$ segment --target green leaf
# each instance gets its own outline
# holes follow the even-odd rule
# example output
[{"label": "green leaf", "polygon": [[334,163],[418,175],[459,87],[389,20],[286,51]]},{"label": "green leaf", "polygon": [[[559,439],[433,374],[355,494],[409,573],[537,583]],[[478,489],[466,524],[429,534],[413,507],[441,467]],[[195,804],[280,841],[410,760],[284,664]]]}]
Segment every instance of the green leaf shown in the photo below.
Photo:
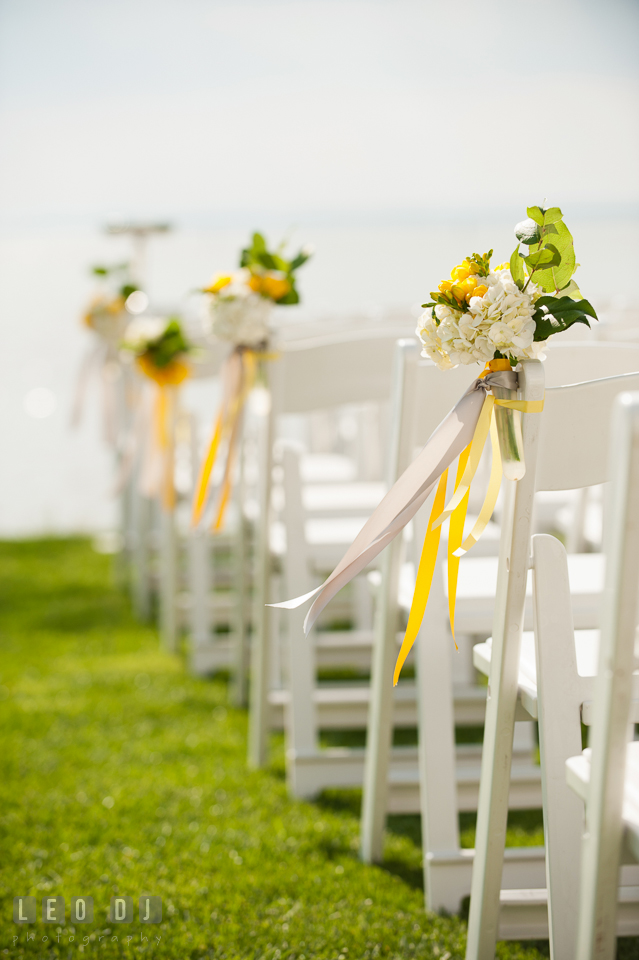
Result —
[{"label": "green leaf", "polygon": [[570,297],[574,300],[583,300],[583,296],[576,282],[572,279],[565,287],[561,288],[560,292],[565,295]]},{"label": "green leaf", "polygon": [[544,217],[543,221],[544,225],[550,225],[562,220],[563,216],[561,209],[558,207],[552,207],[547,209],[544,213]]},{"label": "green leaf", "polygon": [[138,287],[132,283],[128,283],[123,285],[120,289],[121,296],[125,298],[125,299],[138,289]]},{"label": "green leaf", "polygon": [[523,243],[527,245],[531,245],[538,242],[541,236],[539,225],[531,218],[522,221],[516,225],[515,230],[516,237]]},{"label": "green leaf", "polygon": [[552,246],[561,253],[561,262],[558,266],[550,264],[547,268],[536,270],[533,281],[548,293],[560,290],[568,284],[577,267],[574,250],[572,235],[563,222],[557,222],[544,228],[544,238],[540,244],[541,250],[545,247]]},{"label": "green leaf", "polygon": [[290,271],[293,272],[305,263],[311,256],[311,252],[307,250],[302,249],[290,262]]},{"label": "green leaf", "polygon": [[519,288],[522,289],[525,282],[525,274],[523,262],[523,259],[519,252],[519,246],[518,244],[510,258],[510,270],[514,281]]},{"label": "green leaf", "polygon": [[539,298],[535,304],[536,308],[533,317],[536,323],[534,338],[537,342],[546,340],[551,335],[562,332],[568,329],[575,323],[583,323],[590,327],[589,317],[598,319],[595,310],[589,302],[583,299],[576,301],[567,296],[557,298],[548,296]]},{"label": "green leaf", "polygon": [[[540,267],[558,265],[561,263],[561,255],[556,247],[551,244],[547,244],[537,251],[530,254],[524,258],[525,261],[530,270]],[[536,277],[534,278],[536,283]]]},{"label": "green leaf", "polygon": [[293,287],[292,287],[285,296],[281,298],[277,301],[277,305],[293,305],[299,303],[300,298],[297,290]]},{"label": "green leaf", "polygon": [[108,268],[100,266],[96,266],[92,268],[92,273],[99,276],[106,276],[109,272]]},{"label": "green leaf", "polygon": [[528,217],[532,219],[536,223],[540,226],[543,226],[544,222],[544,214],[540,207],[536,206],[526,208]]}]

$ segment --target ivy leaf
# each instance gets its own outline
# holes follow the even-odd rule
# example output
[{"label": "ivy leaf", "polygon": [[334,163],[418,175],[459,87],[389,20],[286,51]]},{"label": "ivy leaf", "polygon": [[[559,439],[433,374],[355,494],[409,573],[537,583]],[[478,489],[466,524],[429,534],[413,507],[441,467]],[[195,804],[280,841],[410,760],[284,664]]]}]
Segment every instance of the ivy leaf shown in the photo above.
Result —
[{"label": "ivy leaf", "polygon": [[539,250],[528,255],[524,259],[530,270],[544,266],[549,267],[561,264],[561,255],[558,249],[553,244],[547,244]]},{"label": "ivy leaf", "polygon": [[525,281],[525,274],[524,270],[523,259],[519,252],[519,246],[518,244],[510,258],[510,270],[514,281],[519,288],[522,289]]},{"label": "ivy leaf", "polygon": [[515,234],[519,241],[529,246],[540,241],[540,226],[531,218],[517,224],[515,228]]},{"label": "ivy leaf", "polygon": [[544,225],[550,225],[562,220],[563,216],[561,209],[558,207],[552,207],[547,209],[544,213],[544,217],[543,221]]},{"label": "ivy leaf", "polygon": [[528,217],[532,219],[536,223],[540,226],[543,226],[544,222],[544,213],[539,206],[527,207],[527,213]]},{"label": "ivy leaf", "polygon": [[595,310],[589,302],[583,299],[576,301],[567,296],[557,298],[555,297],[545,296],[536,301],[536,308],[533,318],[536,323],[534,340],[538,342],[548,339],[551,335],[562,332],[568,329],[575,323],[583,323],[590,327],[589,317],[598,319]]}]

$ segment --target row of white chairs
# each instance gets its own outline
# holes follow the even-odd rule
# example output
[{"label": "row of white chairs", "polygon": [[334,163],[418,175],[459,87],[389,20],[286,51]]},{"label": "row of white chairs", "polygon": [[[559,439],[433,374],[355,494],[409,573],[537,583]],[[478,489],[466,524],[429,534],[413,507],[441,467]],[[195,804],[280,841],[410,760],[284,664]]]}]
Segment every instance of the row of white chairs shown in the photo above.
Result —
[{"label": "row of white chairs", "polygon": [[[415,520],[412,542],[397,540],[382,559],[375,583],[359,583],[360,610],[370,589],[376,606],[375,629],[335,632],[320,629],[303,638],[300,611],[283,615],[266,609],[265,601],[307,592],[323,569],[329,570],[346,544],[343,532],[313,544],[312,522],[334,514],[354,531],[384,490],[361,481],[327,497],[326,484],[306,485],[300,475],[300,454],[288,444],[276,446],[278,424],[286,414],[305,415],[350,404],[391,404],[386,484],[391,483],[472,379],[471,370],[440,371],[419,357],[414,339],[401,344],[394,358],[395,329],[371,335],[307,338],[285,346],[269,368],[270,404],[262,391],[250,419],[257,442],[257,481],[252,492],[259,505],[256,527],[254,577],[248,578],[244,536],[226,538],[240,553],[233,574],[241,596],[240,616],[227,661],[238,671],[246,670],[247,626],[252,619],[250,759],[255,766],[266,762],[269,731],[280,722],[285,728],[289,782],[294,793],[311,797],[326,786],[363,785],[362,856],[369,861],[381,859],[385,816],[390,811],[421,811],[427,906],[456,911],[473,884],[469,956],[490,956],[490,938],[551,935],[551,942],[562,943],[553,903],[550,873],[552,842],[546,830],[546,849],[503,850],[507,808],[544,805],[545,822],[563,807],[560,800],[547,813],[549,770],[565,760],[568,739],[554,738],[550,751],[540,743],[541,769],[532,762],[532,723],[539,710],[530,691],[532,637],[524,638],[521,677],[528,668],[528,698],[503,706],[512,690],[503,680],[505,650],[511,663],[518,628],[531,626],[539,605],[538,591],[525,598],[533,507],[552,520],[558,507],[579,505],[573,494],[558,499],[557,491],[593,487],[607,480],[606,422],[615,394],[637,385],[629,374],[639,369],[639,347],[618,344],[560,343],[549,349],[545,365],[547,392],[539,442],[534,435],[534,416],[525,416],[527,475],[519,484],[508,484],[501,514],[501,557],[470,557],[462,561],[457,614],[461,653],[454,656],[445,615],[444,563],[440,564],[417,649],[417,681],[399,684],[394,695],[390,683],[411,573],[407,560],[424,537],[426,505]],[[603,565],[600,554],[568,556],[572,602],[578,628],[591,631],[598,626]],[[480,788],[481,747],[455,747],[455,725],[483,723],[487,688],[474,682],[471,660],[472,638],[486,639],[492,630],[496,641],[475,647],[474,664],[479,671],[499,672],[490,680]],[[208,597],[210,542],[201,536],[190,540],[191,561],[187,592]],[[321,750],[318,744],[320,728],[368,727],[367,750]],[[317,686],[317,667],[372,665],[371,685]],[[459,846],[458,811],[478,808],[477,855]],[[391,748],[393,725],[419,725],[419,748]],[[522,379],[525,397],[543,389],[535,379],[536,364],[525,364]],[[587,446],[578,455],[570,424],[582,415]],[[505,759],[514,758],[511,777],[499,779],[492,768]],[[273,509],[273,467],[285,494],[278,510]],[[199,650],[214,644],[209,624],[200,629]],[[283,575],[273,576],[273,551],[279,552]],[[274,513],[285,537],[274,543]],[[251,617],[248,613],[250,579],[256,587]],[[283,654],[273,628],[274,622],[284,634]],[[624,908],[629,917],[636,908],[631,896]],[[284,661],[274,684],[274,661]],[[519,602],[522,611],[513,627],[514,609]],[[622,918],[622,929],[635,929]],[[583,386],[556,389],[572,382]],[[518,728],[512,753],[515,718]]]}]

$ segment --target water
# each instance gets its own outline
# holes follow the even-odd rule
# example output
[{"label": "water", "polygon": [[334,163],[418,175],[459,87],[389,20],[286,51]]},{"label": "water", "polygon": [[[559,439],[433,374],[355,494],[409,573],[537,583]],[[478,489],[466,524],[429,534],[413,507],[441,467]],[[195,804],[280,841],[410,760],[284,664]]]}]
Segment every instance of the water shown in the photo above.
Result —
[{"label": "water", "polygon": [[[109,491],[113,478],[112,456],[102,440],[97,385],[92,385],[79,429],[70,429],[70,415],[80,363],[93,341],[78,319],[93,287],[87,269],[93,262],[127,260],[130,251],[126,237],[107,237],[84,225],[64,228],[33,228],[0,236],[0,302],[4,369],[0,381],[0,435],[4,444],[0,505],[0,536],[14,536],[108,529],[115,524],[116,508]],[[399,316],[415,316],[419,305],[451,267],[470,252],[495,247],[495,263],[508,258],[514,246],[511,221],[494,217],[470,222],[392,223],[349,225],[299,225],[295,231],[295,242],[313,242],[317,254],[299,276],[304,306],[290,309],[289,316],[301,320],[356,313],[378,319],[388,311]],[[160,309],[177,309],[193,318],[197,300],[187,293],[207,282],[213,273],[233,267],[248,232],[246,228],[213,229],[189,227],[151,242],[147,266],[151,299]],[[635,218],[570,221],[581,266],[577,276],[583,292],[601,308],[611,301],[633,303],[639,254],[639,234]],[[192,401],[213,417],[216,401],[214,385],[201,385]],[[276,240],[281,232],[274,228],[268,234]]]}]

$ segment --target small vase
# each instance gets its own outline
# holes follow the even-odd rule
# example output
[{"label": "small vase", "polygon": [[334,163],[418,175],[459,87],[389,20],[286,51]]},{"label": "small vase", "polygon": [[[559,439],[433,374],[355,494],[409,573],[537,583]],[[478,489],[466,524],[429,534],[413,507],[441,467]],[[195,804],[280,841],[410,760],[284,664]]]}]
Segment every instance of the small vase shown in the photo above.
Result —
[{"label": "small vase", "polygon": [[[504,477],[509,480],[521,480],[525,474],[525,465],[521,415],[519,411],[496,405],[494,409]],[[504,399],[513,400],[517,399],[517,391],[501,387],[493,387],[492,392],[497,399]],[[492,361],[496,363],[501,361]]]}]

